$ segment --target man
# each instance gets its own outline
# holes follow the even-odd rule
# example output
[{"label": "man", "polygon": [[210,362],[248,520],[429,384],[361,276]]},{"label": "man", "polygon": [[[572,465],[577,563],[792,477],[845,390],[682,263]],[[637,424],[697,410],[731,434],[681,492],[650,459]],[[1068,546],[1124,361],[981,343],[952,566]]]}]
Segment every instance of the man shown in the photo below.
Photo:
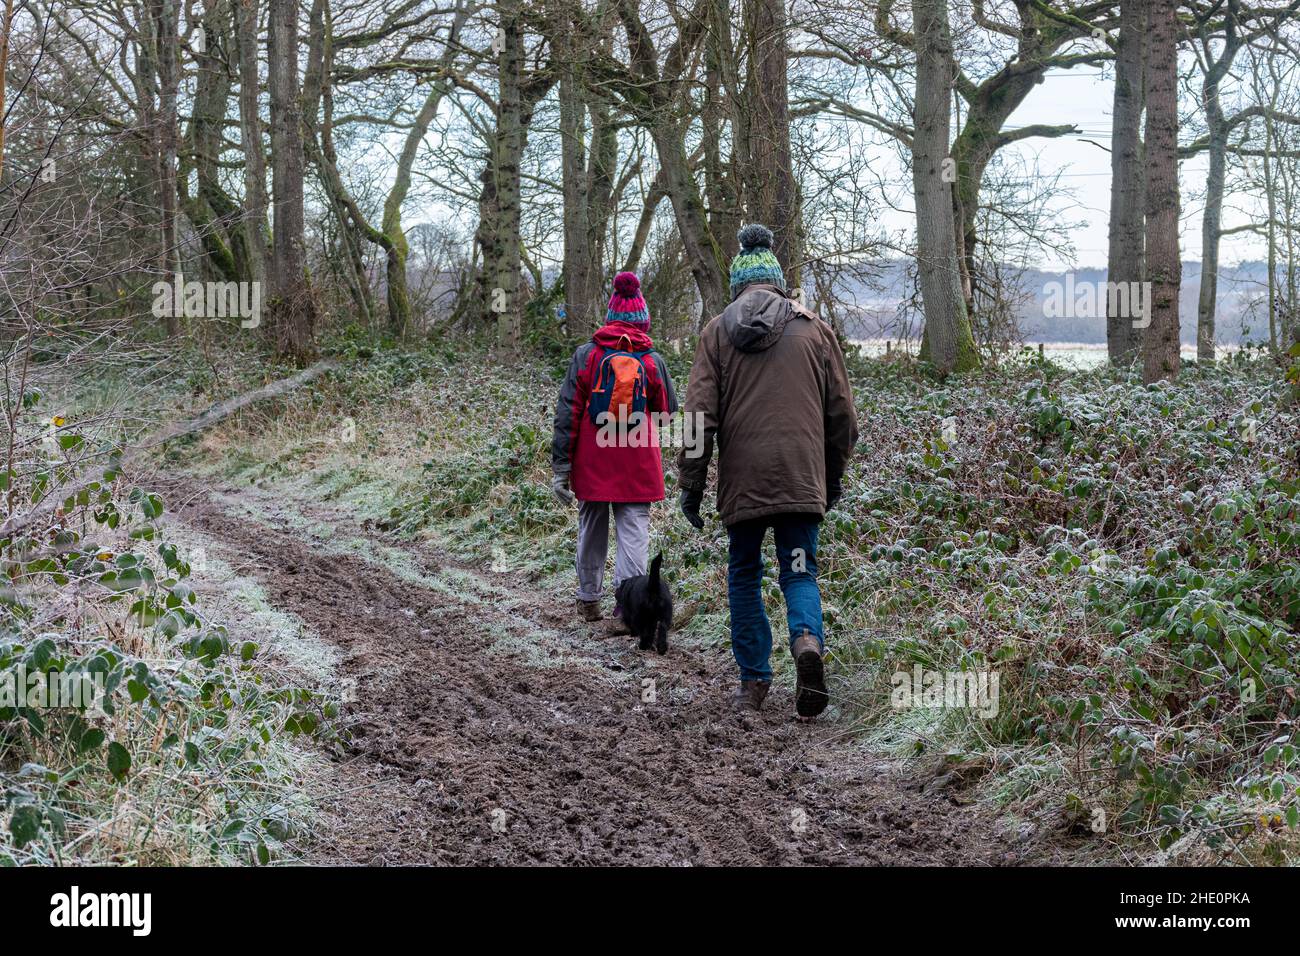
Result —
[{"label": "man", "polygon": [[858,437],[856,416],[844,358],[832,328],[787,295],[782,268],[771,250],[773,235],[764,225],[750,224],[737,233],[741,248],[730,267],[731,304],[703,328],[693,366],[685,406],[687,415],[701,416],[704,454],[689,458],[684,448],[678,459],[681,511],[696,529],[704,528],[699,512],[715,439],[719,449],[717,509],[730,537],[728,585],[733,651],[740,673],[740,684],[732,699],[738,710],[759,710],[770,688],[772,635],[762,600],[762,547],[767,528],[773,528],[796,674],[796,712],[800,718],[816,717],[828,703],[823,667],[824,633],[817,577],[818,524],[840,496],[843,471]]}]

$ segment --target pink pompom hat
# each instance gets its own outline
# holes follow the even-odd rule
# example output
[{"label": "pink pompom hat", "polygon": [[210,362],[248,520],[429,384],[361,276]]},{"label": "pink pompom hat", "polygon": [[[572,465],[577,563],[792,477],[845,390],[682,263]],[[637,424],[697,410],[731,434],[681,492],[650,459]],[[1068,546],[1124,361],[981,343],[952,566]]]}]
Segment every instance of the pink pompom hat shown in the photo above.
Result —
[{"label": "pink pompom hat", "polygon": [[621,321],[642,327],[648,330],[650,323],[650,318],[647,305],[641,293],[639,279],[634,273],[625,271],[617,274],[613,281],[613,293],[609,301],[606,322]]}]

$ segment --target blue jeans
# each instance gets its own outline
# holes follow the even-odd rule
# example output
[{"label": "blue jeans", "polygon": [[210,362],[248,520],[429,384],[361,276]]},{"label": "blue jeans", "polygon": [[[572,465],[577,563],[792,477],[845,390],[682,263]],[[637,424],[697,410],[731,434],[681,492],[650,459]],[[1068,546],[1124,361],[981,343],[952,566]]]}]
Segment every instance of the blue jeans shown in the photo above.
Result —
[{"label": "blue jeans", "polygon": [[732,649],[743,680],[770,680],[771,629],[763,604],[762,587],[763,565],[762,550],[767,528],[773,528],[780,571],[779,582],[785,601],[791,643],[806,632],[817,637],[819,645],[824,646],[822,610],[817,579],[816,553],[820,521],[814,516],[799,514],[779,514],[737,523],[728,527],[729,540],[728,597],[731,616]]}]

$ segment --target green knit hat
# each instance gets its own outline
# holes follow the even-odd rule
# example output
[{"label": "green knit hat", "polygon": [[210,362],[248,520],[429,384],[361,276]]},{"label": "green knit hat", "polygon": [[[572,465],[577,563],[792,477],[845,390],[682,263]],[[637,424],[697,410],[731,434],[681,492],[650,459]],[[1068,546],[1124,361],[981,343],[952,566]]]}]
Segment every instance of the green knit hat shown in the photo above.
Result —
[{"label": "green knit hat", "polygon": [[733,300],[747,286],[754,283],[771,283],[784,291],[785,281],[781,266],[771,249],[774,239],[773,233],[764,225],[753,223],[741,228],[737,234],[740,251],[732,261],[730,268],[730,289]]}]

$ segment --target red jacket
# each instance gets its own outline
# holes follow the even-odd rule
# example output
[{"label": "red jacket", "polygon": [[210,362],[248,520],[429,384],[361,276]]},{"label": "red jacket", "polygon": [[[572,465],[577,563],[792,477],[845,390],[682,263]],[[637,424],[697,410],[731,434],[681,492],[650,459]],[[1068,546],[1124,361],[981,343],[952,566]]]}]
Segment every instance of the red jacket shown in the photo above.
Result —
[{"label": "red jacket", "polygon": [[669,374],[661,356],[653,350],[652,338],[637,325],[616,321],[603,326],[573,356],[558,398],[554,424],[552,460],[554,474],[570,474],[570,488],[580,501],[651,502],[666,498],[660,449],[653,423],[649,424],[652,438],[643,448],[622,443],[601,447],[597,441],[598,429],[588,413],[588,403],[597,367],[606,351],[620,349],[651,352],[642,359],[646,374],[646,412],[677,412],[677,402]]}]

